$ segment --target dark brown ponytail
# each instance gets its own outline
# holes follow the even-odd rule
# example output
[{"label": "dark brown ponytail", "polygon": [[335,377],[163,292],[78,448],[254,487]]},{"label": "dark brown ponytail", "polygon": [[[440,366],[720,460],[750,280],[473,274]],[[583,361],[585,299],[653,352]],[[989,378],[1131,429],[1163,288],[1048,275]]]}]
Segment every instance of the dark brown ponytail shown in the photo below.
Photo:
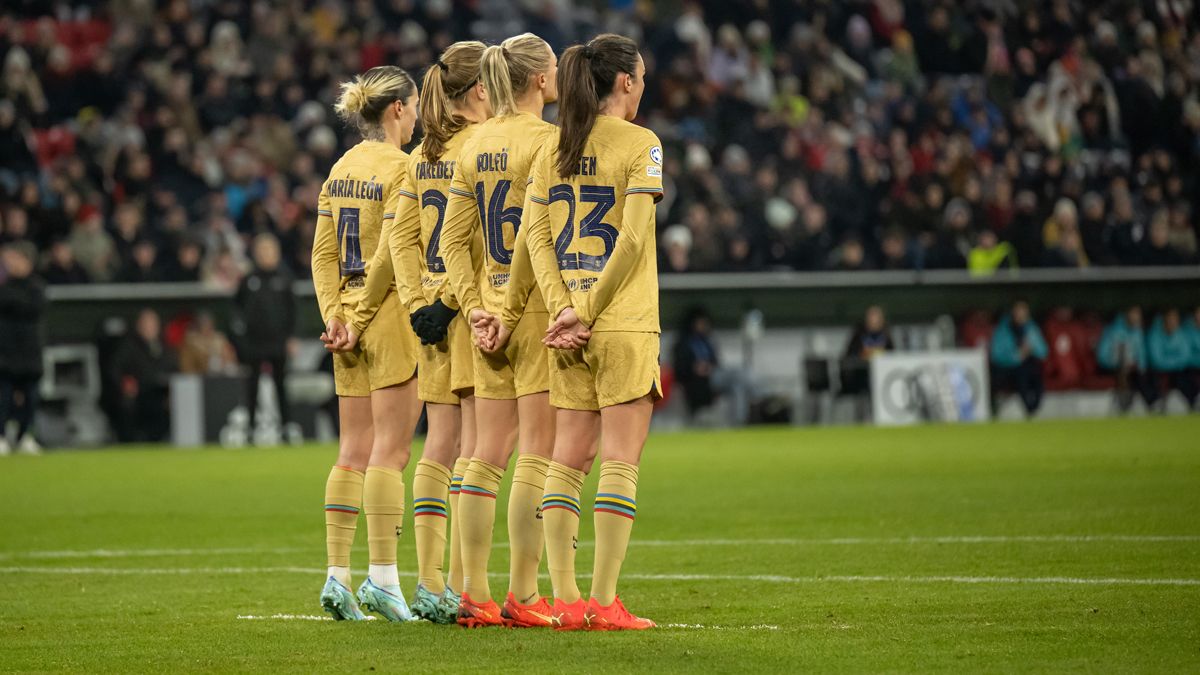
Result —
[{"label": "dark brown ponytail", "polygon": [[602,99],[610,94],[619,73],[626,73],[635,77],[639,55],[637,44],[631,39],[613,34],[601,34],[584,45],[572,46],[563,53],[558,67],[559,115],[560,137],[556,167],[560,178],[567,178],[577,172],[587,139],[596,121]]}]

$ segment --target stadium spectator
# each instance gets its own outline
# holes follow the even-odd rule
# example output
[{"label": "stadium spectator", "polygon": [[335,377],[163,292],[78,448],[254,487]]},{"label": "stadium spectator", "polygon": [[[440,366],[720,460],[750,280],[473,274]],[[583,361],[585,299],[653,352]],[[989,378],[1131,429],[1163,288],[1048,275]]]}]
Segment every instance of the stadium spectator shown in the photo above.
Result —
[{"label": "stadium spectator", "polygon": [[85,270],[79,265],[69,244],[66,240],[60,239],[53,243],[46,257],[42,275],[48,284],[55,285],[81,284],[86,283],[90,280]]},{"label": "stadium spectator", "polygon": [[231,375],[237,373],[237,363],[236,352],[226,336],[217,330],[212,315],[207,312],[200,312],[195,317],[185,334],[179,357],[180,371],[184,373],[207,375]]},{"label": "stadium spectator", "polygon": [[1192,352],[1192,336],[1183,328],[1179,310],[1172,308],[1163,312],[1153,323],[1147,337],[1150,369],[1165,387],[1159,391],[1165,397],[1172,390],[1178,390],[1185,399],[1189,409],[1194,409],[1197,401],[1197,384],[1191,376],[1189,370],[1194,362]]},{"label": "stadium spectator", "polygon": [[847,344],[840,369],[841,379],[840,391],[845,394],[854,395],[869,393],[870,389],[869,370],[869,360],[882,352],[895,350],[895,346],[887,325],[885,313],[881,306],[874,305],[867,308],[862,322],[856,326]]},{"label": "stadium spectator", "polygon": [[137,316],[133,332],[127,335],[115,352],[107,374],[118,397],[113,413],[113,424],[118,440],[122,442],[157,442],[166,439],[169,421],[169,375],[176,370],[175,357],[163,341],[160,317],[153,309],[142,309]]},{"label": "stadium spectator", "polygon": [[1015,271],[1018,267],[1015,249],[1009,242],[999,240],[995,232],[989,229],[984,229],[977,235],[975,247],[971,249],[968,258],[968,268],[971,274],[977,276],[990,276],[1003,266]]},{"label": "stadium spectator", "polygon": [[1044,390],[1042,363],[1048,356],[1048,348],[1036,323],[1032,321],[1028,304],[1019,300],[998,322],[992,334],[990,348],[993,394],[994,405],[999,403],[999,392],[1012,390],[1018,394],[1029,416],[1034,415],[1040,406]]},{"label": "stadium spectator", "polygon": [[[968,251],[984,227],[1014,247],[1023,267],[1062,263],[1067,252],[1042,224],[1060,219],[1054,205],[1065,199],[1076,205],[1081,254],[1090,264],[1187,264],[1195,259],[1195,194],[1200,168],[1200,53],[1194,11],[1178,21],[1171,3],[1053,3],[1049,12],[1006,4],[917,1],[753,3],[753,7],[708,0],[686,4],[677,12],[626,3],[560,5],[549,15],[536,3],[511,3],[504,31],[543,30],[557,49],[594,31],[598,23],[641,39],[653,76],[642,107],[643,121],[665,141],[664,182],[671,186],[659,222],[687,224],[694,235],[688,270],[827,268],[833,249],[852,236],[863,245],[862,268],[905,268],[892,237],[899,232],[913,266],[967,268]],[[44,251],[69,234],[76,259],[94,281],[110,281],[123,273],[89,219],[98,211],[102,230],[125,207],[143,212],[137,238],[153,240],[160,274],[170,267],[187,235],[201,238],[213,281],[233,291],[249,239],[265,230],[282,240],[285,266],[304,278],[317,192],[332,159],[357,138],[353,131],[335,126],[329,112],[337,83],[371,62],[420,69],[448,39],[496,38],[494,22],[480,20],[476,3],[455,3],[453,15],[414,3],[367,3],[347,13],[302,3],[169,3],[156,12],[152,5],[63,0],[38,24],[45,3],[7,3],[0,16],[10,26],[0,49],[0,210],[20,205],[29,235]],[[736,231],[695,228],[695,210],[716,214],[725,208],[740,216]],[[772,222],[765,214],[773,200],[788,201],[799,216]],[[81,41],[62,28],[83,15],[98,28]],[[809,185],[823,218],[790,193],[796,184]],[[946,205],[963,198],[971,214],[954,209],[950,232],[941,227]],[[184,213],[181,233],[164,214]],[[1156,215],[1168,211],[1165,236]]]},{"label": "stadium spectator", "polygon": [[39,398],[38,390],[43,368],[42,353],[44,339],[42,321],[45,304],[44,283],[33,273],[37,254],[33,245],[26,242],[5,245],[0,251],[0,364],[0,456],[9,454],[13,447],[9,440],[9,421],[16,421],[15,446],[22,454],[39,454],[42,449],[32,433]]},{"label": "stadium spectator", "polygon": [[711,337],[712,325],[707,311],[699,307],[693,307],[686,313],[674,346],[672,363],[676,380],[683,389],[688,419],[692,420],[699,411],[712,405],[719,397],[713,382],[714,375],[720,365],[717,348]]},{"label": "stadium spectator", "polygon": [[289,351],[294,349],[293,335],[296,314],[295,299],[292,289],[292,276],[281,264],[280,246],[272,235],[264,233],[255,238],[253,248],[255,269],[243,279],[234,299],[236,313],[232,323],[232,335],[239,359],[248,369],[245,394],[250,416],[250,428],[254,430],[259,404],[259,380],[262,373],[270,376],[274,386],[279,409],[280,424],[285,426],[290,420],[285,380]]},{"label": "stadium spectator", "polygon": [[1147,405],[1153,405],[1158,397],[1157,387],[1149,373],[1148,356],[1141,307],[1133,306],[1116,317],[1104,330],[1097,348],[1097,362],[1102,369],[1113,374],[1116,380],[1116,394],[1118,406],[1122,412],[1128,411],[1132,405],[1136,394],[1141,394]]}]

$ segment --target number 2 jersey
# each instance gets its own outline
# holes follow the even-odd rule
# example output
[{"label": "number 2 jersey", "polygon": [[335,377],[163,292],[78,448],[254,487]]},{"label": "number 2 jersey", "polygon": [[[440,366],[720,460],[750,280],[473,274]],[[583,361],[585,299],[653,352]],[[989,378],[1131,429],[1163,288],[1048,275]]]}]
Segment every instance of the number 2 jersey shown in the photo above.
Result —
[{"label": "number 2 jersey", "polygon": [[395,204],[402,177],[409,165],[409,155],[389,142],[362,141],[346,152],[334,165],[318,197],[318,216],[312,251],[312,270],[315,289],[323,321],[328,322],[332,317],[345,318],[343,306],[353,307],[366,293],[366,283],[370,272],[368,263],[379,244],[384,224],[395,216],[391,205]]},{"label": "number 2 jersey", "polygon": [[[523,237],[519,236],[530,173],[535,157],[554,136],[555,126],[528,112],[492,118],[479,125],[473,136],[462,148],[450,190],[450,207],[442,237],[444,254],[451,285],[465,315],[478,307],[497,314],[504,308],[510,283],[520,300],[521,311],[545,312],[544,304],[536,286]],[[465,254],[476,233],[482,233],[483,267],[481,275],[469,264]]]},{"label": "number 2 jersey", "polygon": [[[654,205],[662,196],[662,151],[658,137],[649,130],[613,116],[599,115],[585,145],[583,154],[572,175],[560,178],[556,166],[557,152],[548,151],[558,144],[556,136],[535,162],[526,226],[538,282],[552,318],[568,305],[574,307],[578,316],[595,331],[660,332]],[[630,199],[640,195],[645,201],[632,205]],[[626,210],[633,218],[626,222]]]}]

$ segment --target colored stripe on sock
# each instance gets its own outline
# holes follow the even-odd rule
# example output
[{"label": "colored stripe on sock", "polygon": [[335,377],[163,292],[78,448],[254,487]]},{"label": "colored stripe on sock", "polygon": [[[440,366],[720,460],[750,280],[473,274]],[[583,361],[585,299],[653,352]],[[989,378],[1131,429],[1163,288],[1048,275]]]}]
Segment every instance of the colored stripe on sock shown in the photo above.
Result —
[{"label": "colored stripe on sock", "polygon": [[414,500],[414,517],[419,516],[438,516],[443,518],[447,518],[447,504],[445,500],[434,498],[424,497]]},{"label": "colored stripe on sock", "polygon": [[449,490],[450,494],[458,494],[461,492],[461,488],[463,480],[463,476],[453,476],[451,482]]},{"label": "colored stripe on sock", "polygon": [[461,494],[467,494],[476,496],[487,497],[494,499],[496,498],[496,493],[477,486],[467,485],[463,485],[460,490]]},{"label": "colored stripe on sock", "polygon": [[598,493],[595,502],[595,511],[614,514],[634,519],[636,512],[636,501],[621,495],[609,493]]},{"label": "colored stripe on sock", "polygon": [[556,508],[560,508],[572,511],[577,517],[580,513],[580,508],[578,500],[568,495],[555,493],[555,494],[545,494],[542,501],[542,510],[544,511]]},{"label": "colored stripe on sock", "polygon": [[359,514],[360,509],[352,506],[332,504],[326,504],[324,510],[352,514]]}]

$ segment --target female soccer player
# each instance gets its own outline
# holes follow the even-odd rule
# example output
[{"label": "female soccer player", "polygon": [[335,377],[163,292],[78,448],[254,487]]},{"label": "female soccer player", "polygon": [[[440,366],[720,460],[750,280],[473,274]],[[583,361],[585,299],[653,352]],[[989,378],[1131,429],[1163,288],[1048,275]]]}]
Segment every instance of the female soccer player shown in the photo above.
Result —
[{"label": "female soccer player", "polygon": [[[535,166],[527,221],[529,251],[550,314],[554,317],[544,341],[557,349],[551,369],[551,404],[558,408],[555,446],[542,505],[548,558],[555,598],[553,620],[557,627],[599,630],[646,629],[656,624],[628,613],[615,591],[635,515],[638,465],[648,431],[653,403],[660,393],[658,291],[655,250],[655,204],[662,194],[662,151],[655,133],[633,124],[644,88],[645,67],[633,40],[606,33],[563,52],[558,73],[560,131],[555,152],[544,154]],[[599,426],[601,469],[594,510],[596,549],[590,601],[584,604],[574,579],[574,545],[578,532],[581,486]]]},{"label": "female soccer player", "polygon": [[[530,166],[556,128],[541,119],[543,106],[557,99],[555,54],[545,41],[528,32],[487,48],[482,58],[481,77],[495,116],[480,125],[459,155],[441,244],[452,290],[471,323],[479,327],[477,341],[490,342],[494,321],[505,309],[506,293],[513,286],[517,301],[505,319],[514,336],[504,351],[488,353],[473,349],[477,426],[477,446],[464,476],[457,521],[460,526],[465,585],[457,621],[469,627],[505,624],[522,627],[549,626],[550,607],[538,591],[537,576],[543,542],[540,506],[554,439],[553,415],[549,403],[549,354],[541,340],[549,320],[522,241],[517,244]],[[509,591],[502,609],[492,600],[487,573],[499,483],[508,465],[518,431],[521,445],[508,506],[511,557]],[[471,243],[482,234],[484,274],[477,274],[470,253]],[[523,267],[513,259],[523,257]]]},{"label": "female soccer player", "polygon": [[[426,402],[429,428],[423,455],[415,470],[413,485],[414,520],[419,580],[413,603],[414,614],[440,624],[455,621],[463,580],[460,552],[454,540],[459,531],[457,505],[460,484],[476,440],[470,329],[458,312],[456,299],[445,283],[446,269],[440,246],[449,189],[459,151],[477,126],[491,115],[479,77],[480,60],[486,45],[473,41],[452,44],[426,73],[420,97],[420,114],[425,136],[401,180],[396,217],[389,234],[389,251],[376,257],[390,255],[400,300],[411,312],[413,326],[421,340],[418,396]],[[374,287],[361,304],[350,335],[361,335],[378,307],[379,291]],[[456,513],[451,539],[451,560],[448,581],[443,574],[448,508]]]},{"label": "female soccer player", "polygon": [[[356,352],[334,354],[334,368],[341,423],[339,455],[326,483],[325,513],[327,532],[328,579],[320,595],[321,605],[338,620],[364,618],[351,592],[350,555],[360,508],[366,514],[370,555],[370,571],[357,596],[364,606],[396,622],[412,618],[400,589],[396,564],[396,550],[404,506],[404,486],[401,473],[408,461],[413,431],[419,410],[416,379],[418,345],[393,292],[382,303],[385,311],[371,329],[361,334]],[[390,273],[364,263],[377,249],[383,224],[395,216],[386,206],[393,202],[410,158],[400,148],[412,138],[417,108],[416,84],[402,68],[381,65],[344,84],[335,108],[340,117],[357,125],[364,139],[338,159],[320,193],[312,257],[313,278],[326,331],[322,338],[333,346],[347,339],[345,319],[364,293],[367,278]]]}]

